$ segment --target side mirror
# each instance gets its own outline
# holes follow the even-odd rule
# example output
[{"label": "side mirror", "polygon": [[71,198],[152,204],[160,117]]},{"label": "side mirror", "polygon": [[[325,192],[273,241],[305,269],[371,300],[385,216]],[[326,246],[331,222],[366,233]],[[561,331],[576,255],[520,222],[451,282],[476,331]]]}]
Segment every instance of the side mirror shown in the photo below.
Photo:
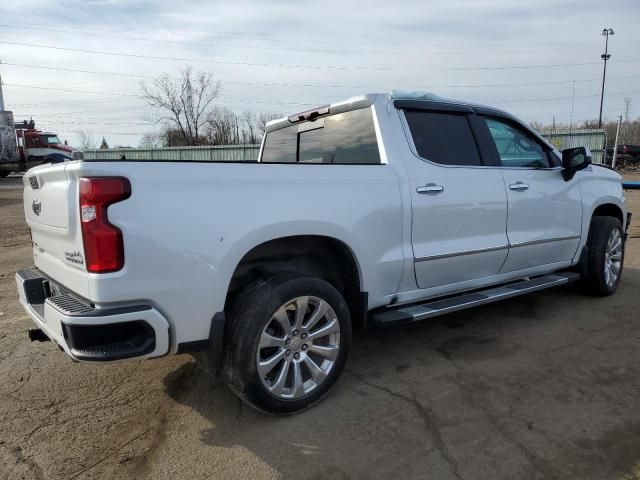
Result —
[{"label": "side mirror", "polygon": [[562,153],[562,168],[563,166],[562,174],[565,181],[571,180],[577,171],[584,169],[592,163],[592,158],[590,150],[586,147],[576,147],[563,150]]}]

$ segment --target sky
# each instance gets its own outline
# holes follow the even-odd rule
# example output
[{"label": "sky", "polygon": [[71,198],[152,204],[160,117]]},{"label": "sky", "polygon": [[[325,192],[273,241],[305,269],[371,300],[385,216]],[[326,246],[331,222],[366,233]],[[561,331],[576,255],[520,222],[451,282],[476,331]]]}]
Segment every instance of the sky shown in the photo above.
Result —
[{"label": "sky", "polygon": [[483,103],[504,109],[527,121],[566,123],[598,118],[603,65],[600,56],[604,51],[603,28],[613,28],[616,34],[610,38],[603,117],[610,120],[625,112],[625,98],[631,98],[631,118],[640,116],[640,0],[427,0],[350,2],[331,0],[308,2],[289,0],[211,1],[139,0],[25,0],[0,2],[0,66],[6,106],[18,120],[33,117],[39,129],[53,131],[74,146],[79,129],[90,132],[99,141],[104,136],[110,145],[137,145],[144,133],[158,130],[141,95],[140,83],[166,72],[176,78],[188,63],[196,70],[211,72],[221,82],[222,92],[216,104],[235,110],[291,114],[362,93],[401,90],[429,91],[444,97]]}]

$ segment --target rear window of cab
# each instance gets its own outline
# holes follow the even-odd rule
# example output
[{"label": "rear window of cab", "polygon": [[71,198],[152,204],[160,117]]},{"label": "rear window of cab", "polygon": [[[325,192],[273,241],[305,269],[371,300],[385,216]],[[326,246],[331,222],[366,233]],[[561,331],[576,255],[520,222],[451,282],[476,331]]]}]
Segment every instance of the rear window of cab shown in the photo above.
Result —
[{"label": "rear window of cab", "polygon": [[293,125],[267,133],[265,140],[261,161],[265,163],[301,163],[324,164],[380,164],[380,157],[371,108],[360,109],[318,118],[315,120]]}]

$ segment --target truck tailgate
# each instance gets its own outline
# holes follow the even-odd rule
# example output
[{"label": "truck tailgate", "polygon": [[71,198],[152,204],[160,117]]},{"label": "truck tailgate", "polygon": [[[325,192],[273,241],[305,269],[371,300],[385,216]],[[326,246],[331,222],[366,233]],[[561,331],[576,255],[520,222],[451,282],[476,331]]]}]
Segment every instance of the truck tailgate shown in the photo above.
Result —
[{"label": "truck tailgate", "polygon": [[27,223],[31,230],[33,244],[34,264],[52,278],[64,278],[65,286],[82,296],[88,297],[87,273],[84,265],[82,237],[79,226],[78,184],[67,176],[66,170],[68,163],[42,165],[31,169],[23,177],[24,191],[24,210]]}]

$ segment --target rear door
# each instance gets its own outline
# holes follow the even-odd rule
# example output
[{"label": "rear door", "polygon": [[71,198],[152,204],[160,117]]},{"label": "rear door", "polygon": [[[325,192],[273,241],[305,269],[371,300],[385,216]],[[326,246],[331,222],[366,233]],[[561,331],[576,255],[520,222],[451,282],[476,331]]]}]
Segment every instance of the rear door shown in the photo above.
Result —
[{"label": "rear door", "polygon": [[412,141],[413,157],[405,162],[409,168],[413,218],[412,239],[416,280],[419,288],[430,288],[489,277],[498,273],[507,255],[506,223],[507,219],[507,203],[503,180],[499,170],[485,166],[470,124],[470,110],[461,109],[445,110],[441,106],[438,110],[404,109],[405,125]]},{"label": "rear door", "polygon": [[482,116],[482,120],[486,126],[506,187],[508,199],[508,212],[507,233],[510,247],[508,257],[501,272],[509,272],[567,261],[573,258],[580,242],[582,225],[582,204],[578,181],[566,182],[562,177],[561,168],[551,149],[520,124],[511,119],[493,116]]}]

